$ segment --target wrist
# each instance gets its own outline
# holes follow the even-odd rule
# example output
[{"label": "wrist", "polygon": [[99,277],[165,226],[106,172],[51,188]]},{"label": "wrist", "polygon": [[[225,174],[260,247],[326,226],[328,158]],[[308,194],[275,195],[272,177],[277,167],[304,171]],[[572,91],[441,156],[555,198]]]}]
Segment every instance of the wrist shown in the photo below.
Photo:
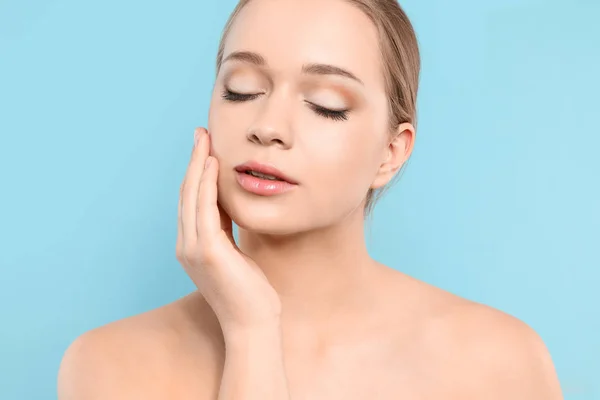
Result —
[{"label": "wrist", "polygon": [[279,318],[274,318],[269,320],[263,321],[250,325],[232,327],[223,331],[225,342],[226,345],[230,347],[241,347],[254,346],[266,343],[276,344],[280,343],[282,334],[281,327],[281,322]]}]

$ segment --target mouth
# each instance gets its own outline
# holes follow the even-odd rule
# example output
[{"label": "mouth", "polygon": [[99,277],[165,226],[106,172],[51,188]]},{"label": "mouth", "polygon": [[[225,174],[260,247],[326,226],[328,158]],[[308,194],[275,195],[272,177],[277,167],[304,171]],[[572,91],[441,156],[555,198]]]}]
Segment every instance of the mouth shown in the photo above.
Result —
[{"label": "mouth", "polygon": [[270,165],[263,164],[253,161],[251,161],[237,166],[234,169],[239,173],[248,174],[246,175],[252,176],[258,179],[270,181],[279,181],[288,183],[296,186],[298,182],[286,175],[276,168]]},{"label": "mouth", "polygon": [[250,193],[261,196],[272,196],[282,194],[294,189],[298,186],[298,182],[291,178],[272,166],[252,161],[237,166],[233,169],[237,172],[237,180],[240,186],[245,190]]}]

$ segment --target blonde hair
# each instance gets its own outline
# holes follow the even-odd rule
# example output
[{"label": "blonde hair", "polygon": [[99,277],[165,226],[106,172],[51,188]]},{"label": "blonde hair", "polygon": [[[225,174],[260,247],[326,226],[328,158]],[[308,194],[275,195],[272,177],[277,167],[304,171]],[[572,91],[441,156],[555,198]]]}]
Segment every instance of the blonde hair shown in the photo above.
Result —
[{"label": "blonde hair", "polygon": [[[377,28],[380,41],[379,45],[382,57],[386,90],[389,106],[389,123],[390,133],[395,133],[399,125],[406,122],[416,125],[416,107],[420,68],[420,57],[417,39],[410,20],[396,0],[343,0],[356,6],[367,15]],[[218,49],[216,64],[217,75],[222,65],[225,42],[237,15],[252,0],[240,0],[230,16],[224,28]],[[364,215],[369,215],[377,201],[391,184],[389,184],[382,188],[369,190],[367,194]],[[401,175],[397,174],[396,179]],[[406,162],[401,170],[405,167]]]}]

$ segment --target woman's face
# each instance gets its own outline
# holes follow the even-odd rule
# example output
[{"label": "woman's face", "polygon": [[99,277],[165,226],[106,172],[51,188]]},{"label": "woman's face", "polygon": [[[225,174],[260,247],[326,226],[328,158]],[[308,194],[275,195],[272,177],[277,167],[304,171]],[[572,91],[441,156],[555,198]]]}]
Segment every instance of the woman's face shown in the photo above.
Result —
[{"label": "woman's face", "polygon": [[[391,178],[391,174],[381,176],[380,170],[389,152],[388,108],[376,28],[363,12],[341,0],[252,0],[238,15],[225,43],[223,63],[215,84],[210,107],[208,130],[212,140],[212,153],[220,162],[218,185],[219,202],[241,228],[264,233],[281,234],[294,233],[331,225],[354,212],[361,212],[369,187],[380,187]],[[235,167],[250,161],[271,165],[296,182],[288,192],[267,196],[246,191],[237,180],[254,179],[245,174],[239,177]]]}]

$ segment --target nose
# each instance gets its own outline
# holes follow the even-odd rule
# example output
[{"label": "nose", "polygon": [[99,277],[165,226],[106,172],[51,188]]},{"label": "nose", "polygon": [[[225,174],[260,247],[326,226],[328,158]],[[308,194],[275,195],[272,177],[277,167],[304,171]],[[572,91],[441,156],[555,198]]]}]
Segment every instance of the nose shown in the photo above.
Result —
[{"label": "nose", "polygon": [[274,145],[283,149],[287,149],[291,148],[293,144],[292,131],[290,121],[289,109],[286,110],[285,100],[276,98],[273,96],[264,102],[264,106],[255,121],[249,128],[247,132],[247,137],[250,142],[264,146],[270,146]]}]

